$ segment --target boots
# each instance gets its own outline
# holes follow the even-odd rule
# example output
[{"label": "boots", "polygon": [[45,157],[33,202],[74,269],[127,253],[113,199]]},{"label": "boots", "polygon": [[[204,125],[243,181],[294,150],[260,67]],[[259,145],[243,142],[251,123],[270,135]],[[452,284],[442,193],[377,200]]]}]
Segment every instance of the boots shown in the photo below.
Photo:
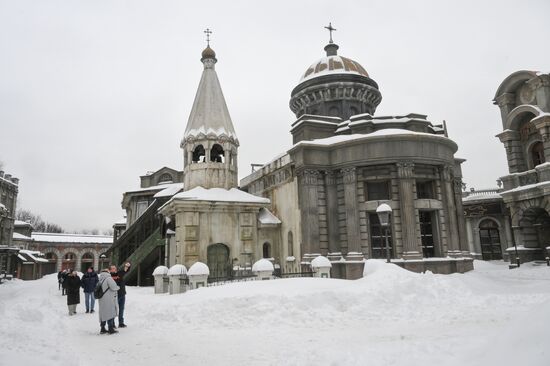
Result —
[{"label": "boots", "polygon": [[118,331],[112,327],[109,327],[108,332],[109,334],[113,334],[118,333]]},{"label": "boots", "polygon": [[104,326],[101,326],[100,334],[106,334],[107,332],[107,331]]}]

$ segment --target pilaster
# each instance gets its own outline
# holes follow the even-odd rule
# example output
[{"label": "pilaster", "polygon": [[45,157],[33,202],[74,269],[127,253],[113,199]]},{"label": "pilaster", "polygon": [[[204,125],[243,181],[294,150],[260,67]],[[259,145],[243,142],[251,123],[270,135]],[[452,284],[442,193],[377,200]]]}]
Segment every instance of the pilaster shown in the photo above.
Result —
[{"label": "pilaster", "polygon": [[303,245],[303,257],[314,253],[320,253],[319,240],[319,223],[318,216],[319,212],[318,207],[318,183],[319,171],[306,169],[298,173],[300,195],[299,196],[301,211],[302,237]]},{"label": "pilaster", "polygon": [[448,255],[452,257],[460,257],[462,254],[459,241],[460,237],[458,226],[457,211],[453,189],[453,167],[450,165],[445,165],[441,170],[441,179],[442,193],[447,220],[447,229]]},{"label": "pilaster", "polygon": [[361,253],[361,247],[358,204],[357,191],[357,182],[356,167],[350,167],[342,169],[344,189],[344,195],[347,229],[348,249],[348,253],[354,255],[354,260],[358,253]]},{"label": "pilaster", "polygon": [[328,249],[329,253],[342,252],[339,243],[338,207],[336,171],[325,171],[326,210],[328,226]]},{"label": "pilaster", "polygon": [[401,220],[403,251],[403,259],[417,259],[422,258],[422,253],[419,247],[420,243],[417,241],[416,228],[416,214],[414,204],[414,181],[413,177],[414,169],[414,163],[410,162],[397,163],[397,173],[399,185],[399,198]]}]

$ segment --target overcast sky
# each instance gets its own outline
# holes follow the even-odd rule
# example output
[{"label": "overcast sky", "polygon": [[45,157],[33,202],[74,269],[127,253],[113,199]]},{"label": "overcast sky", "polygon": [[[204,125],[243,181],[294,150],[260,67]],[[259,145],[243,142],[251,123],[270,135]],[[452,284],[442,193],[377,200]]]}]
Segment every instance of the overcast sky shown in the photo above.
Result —
[{"label": "overcast sky", "polygon": [[497,178],[507,173],[504,148],[495,136],[502,129],[498,108],[491,103],[498,86],[507,75],[520,69],[549,70],[550,1],[341,1],[204,1],[154,0],[100,1],[0,0],[0,158],[7,172],[20,178],[19,207],[29,209],[69,230],[110,228],[113,222],[122,218],[121,199],[123,191],[139,188],[139,176],[164,166],[183,169],[182,153],[179,146],[202,71],[200,55],[205,43],[203,31],[207,26],[214,31],[211,44],[218,56],[217,71],[240,143],[239,158],[241,178],[250,172],[250,163],[265,163],[291,146],[290,125],[295,119],[288,107],[290,92],[309,65],[323,56],[328,34],[323,28],[330,20],[336,29],[334,40],[340,47],[339,54],[360,62],[380,87],[383,99],[375,115],[426,114],[434,124],[446,119],[450,136],[460,146],[457,156],[467,159],[463,166],[465,183],[476,188],[494,187]]}]

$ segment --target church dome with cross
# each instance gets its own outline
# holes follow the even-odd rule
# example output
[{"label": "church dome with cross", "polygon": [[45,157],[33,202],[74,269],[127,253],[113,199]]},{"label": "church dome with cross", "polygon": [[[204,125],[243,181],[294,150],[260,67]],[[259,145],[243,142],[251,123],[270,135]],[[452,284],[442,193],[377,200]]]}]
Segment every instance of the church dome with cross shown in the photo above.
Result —
[{"label": "church dome with cross", "polygon": [[330,33],[330,41],[324,48],[326,55],[309,66],[301,78],[299,84],[292,90],[289,106],[299,119],[304,114],[336,117],[346,120],[354,115],[366,113],[373,115],[382,98],[378,85],[369,75],[363,66],[356,61],[337,54],[339,46],[333,42],[332,32],[336,30],[330,23],[327,28]]}]

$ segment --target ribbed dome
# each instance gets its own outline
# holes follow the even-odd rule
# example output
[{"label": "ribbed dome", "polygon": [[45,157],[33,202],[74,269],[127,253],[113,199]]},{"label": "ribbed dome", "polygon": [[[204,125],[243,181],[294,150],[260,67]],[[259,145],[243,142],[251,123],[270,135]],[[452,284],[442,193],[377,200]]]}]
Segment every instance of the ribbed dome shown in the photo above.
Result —
[{"label": "ribbed dome", "polygon": [[211,58],[215,58],[216,54],[214,50],[208,46],[202,51],[202,59]]},{"label": "ribbed dome", "polygon": [[369,77],[367,71],[357,62],[348,58],[336,55],[330,55],[322,58],[311,65],[306,71],[300,80],[300,82],[328,74],[354,74]]}]

